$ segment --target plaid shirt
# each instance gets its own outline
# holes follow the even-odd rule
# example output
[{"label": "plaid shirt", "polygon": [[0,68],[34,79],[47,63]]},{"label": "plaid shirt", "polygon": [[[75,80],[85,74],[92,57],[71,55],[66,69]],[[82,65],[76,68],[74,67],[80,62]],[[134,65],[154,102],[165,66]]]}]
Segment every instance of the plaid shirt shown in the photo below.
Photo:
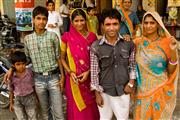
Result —
[{"label": "plaid shirt", "polygon": [[51,71],[57,68],[58,66],[57,60],[59,59],[60,55],[60,42],[56,34],[52,32],[45,31],[43,34],[39,35],[38,35],[34,32],[31,34],[26,36],[25,39],[25,52],[27,56],[31,59],[33,67],[33,71],[38,73],[42,72],[46,72]]},{"label": "plaid shirt", "polygon": [[[95,52],[95,49],[93,48],[91,48],[90,52],[91,70],[91,88],[92,90],[96,90],[100,92],[103,92],[103,90],[102,86],[99,85],[99,74],[100,70],[98,61],[98,57]],[[129,75],[130,79],[136,79],[136,73],[135,68],[136,64],[135,57],[135,46],[130,53],[131,53],[129,59]],[[104,43],[111,45],[107,40],[104,35],[99,44],[102,45]],[[115,46],[117,42],[121,39],[123,38],[121,37],[123,36],[119,35],[117,40],[115,44],[113,45]]]}]

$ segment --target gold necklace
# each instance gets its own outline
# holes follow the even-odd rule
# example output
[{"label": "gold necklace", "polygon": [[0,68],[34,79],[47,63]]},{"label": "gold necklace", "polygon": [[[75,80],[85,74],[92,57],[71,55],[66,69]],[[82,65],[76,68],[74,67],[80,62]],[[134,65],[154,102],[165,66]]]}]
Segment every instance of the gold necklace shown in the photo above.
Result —
[{"label": "gold necklace", "polygon": [[88,31],[83,31],[85,32],[80,32],[82,36],[87,37],[88,33]]}]

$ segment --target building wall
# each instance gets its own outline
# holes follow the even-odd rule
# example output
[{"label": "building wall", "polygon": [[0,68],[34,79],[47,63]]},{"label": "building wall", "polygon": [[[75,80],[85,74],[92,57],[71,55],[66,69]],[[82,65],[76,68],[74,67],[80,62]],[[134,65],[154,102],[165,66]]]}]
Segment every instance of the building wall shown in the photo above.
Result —
[{"label": "building wall", "polygon": [[135,12],[137,11],[138,0],[132,0],[132,3],[131,10]]},{"label": "building wall", "polygon": [[[15,21],[15,8],[14,0],[0,0],[1,1],[3,2],[3,8],[4,14],[7,14],[10,18],[11,20]],[[160,14],[162,17],[165,13],[167,4],[167,0],[156,0],[156,9]],[[103,12],[101,11],[105,8],[111,8],[112,6],[112,0],[97,0],[95,1],[99,2],[99,7],[96,8],[99,8],[99,12]],[[42,5],[40,6],[45,6],[45,4],[46,0],[35,0],[35,6]],[[137,9],[137,5],[139,0],[133,0],[133,4],[132,5],[131,10],[136,11]],[[56,0],[54,1],[58,3],[58,4],[57,8],[62,2],[62,0]],[[180,22],[180,9],[179,7],[178,16],[178,22]],[[10,8],[14,8],[14,9],[10,9]],[[2,3],[1,4],[2,6]]]},{"label": "building wall", "polygon": [[35,0],[35,6],[36,6],[40,5],[45,7],[46,5],[46,0]]},{"label": "building wall", "polygon": [[[2,0],[3,4],[4,14],[7,14],[10,19],[15,22],[15,5],[14,0]],[[35,0],[35,6],[42,5],[40,6],[45,6],[45,2],[47,1],[43,0]]]},{"label": "building wall", "polygon": [[4,13],[3,4],[2,0],[0,0],[0,11],[2,15]]},{"label": "building wall", "polygon": [[[167,9],[168,4],[167,6],[168,3],[168,0],[156,0],[156,8],[157,12],[161,15],[159,16],[168,16]],[[178,9],[178,19],[177,20],[179,24],[180,22],[180,6]]]},{"label": "building wall", "polygon": [[100,12],[104,11],[102,10],[106,8],[111,8],[112,6],[112,0],[100,0]]},{"label": "building wall", "polygon": [[14,0],[4,0],[2,1],[3,3],[4,14],[7,14],[9,18],[13,21],[15,21],[15,9],[11,9],[14,8],[15,8]]}]

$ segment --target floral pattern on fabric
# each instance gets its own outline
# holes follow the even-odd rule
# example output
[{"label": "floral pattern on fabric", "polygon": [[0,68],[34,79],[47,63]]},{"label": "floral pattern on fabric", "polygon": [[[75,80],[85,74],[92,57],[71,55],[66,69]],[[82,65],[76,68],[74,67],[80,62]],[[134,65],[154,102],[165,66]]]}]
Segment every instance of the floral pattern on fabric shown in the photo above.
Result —
[{"label": "floral pattern on fabric", "polygon": [[149,67],[152,71],[153,73],[158,74],[158,75],[163,73],[166,69],[167,68],[167,64],[165,60],[161,57],[157,58],[152,59],[149,65]]},{"label": "floral pattern on fabric", "polygon": [[166,119],[168,120],[172,118],[171,114],[175,107],[175,100],[176,96],[175,91],[174,80],[176,77],[177,73],[176,73],[178,69],[176,69],[176,70],[172,76],[168,75],[167,67],[168,55],[169,55],[167,46],[169,44],[167,38],[162,38],[157,40],[153,42],[148,42],[151,41],[144,37],[142,40],[138,39],[140,43],[136,44],[137,48],[136,52],[137,70],[137,90],[135,106],[134,119],[137,120],[153,120]]}]

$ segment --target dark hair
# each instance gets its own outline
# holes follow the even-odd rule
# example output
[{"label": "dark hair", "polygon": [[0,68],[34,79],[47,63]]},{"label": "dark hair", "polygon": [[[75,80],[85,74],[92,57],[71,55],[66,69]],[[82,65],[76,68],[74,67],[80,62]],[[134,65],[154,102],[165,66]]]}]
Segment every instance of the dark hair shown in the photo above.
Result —
[{"label": "dark hair", "polygon": [[81,15],[86,21],[86,14],[84,10],[83,12],[83,10],[79,8],[79,9],[74,10],[71,16],[71,20],[73,21],[76,16],[80,16]]},{"label": "dark hair", "polygon": [[67,0],[63,0],[63,4],[67,4]]},{"label": "dark hair", "polygon": [[101,18],[101,23],[105,24],[104,23],[105,19],[108,17],[112,19],[118,19],[119,22],[121,22],[121,16],[119,12],[117,11],[119,10],[113,9],[104,9],[101,15],[101,16],[100,20]]},{"label": "dark hair", "polygon": [[46,16],[48,19],[48,11],[45,7],[39,6],[38,6],[34,8],[33,11],[33,18],[34,18],[38,15],[40,14]]},{"label": "dark hair", "polygon": [[55,4],[53,0],[49,0],[46,2],[46,6],[48,6],[51,2],[54,6]]},{"label": "dark hair", "polygon": [[88,7],[87,9],[87,13],[94,9],[94,7]]},{"label": "dark hair", "polygon": [[[124,0],[121,1],[124,2]],[[133,1],[131,0],[130,0],[131,2]]]},{"label": "dark hair", "polygon": [[11,62],[13,65],[17,62],[25,62],[26,64],[27,61],[25,53],[20,51],[15,51],[15,52],[11,54],[11,59],[10,57]]}]

